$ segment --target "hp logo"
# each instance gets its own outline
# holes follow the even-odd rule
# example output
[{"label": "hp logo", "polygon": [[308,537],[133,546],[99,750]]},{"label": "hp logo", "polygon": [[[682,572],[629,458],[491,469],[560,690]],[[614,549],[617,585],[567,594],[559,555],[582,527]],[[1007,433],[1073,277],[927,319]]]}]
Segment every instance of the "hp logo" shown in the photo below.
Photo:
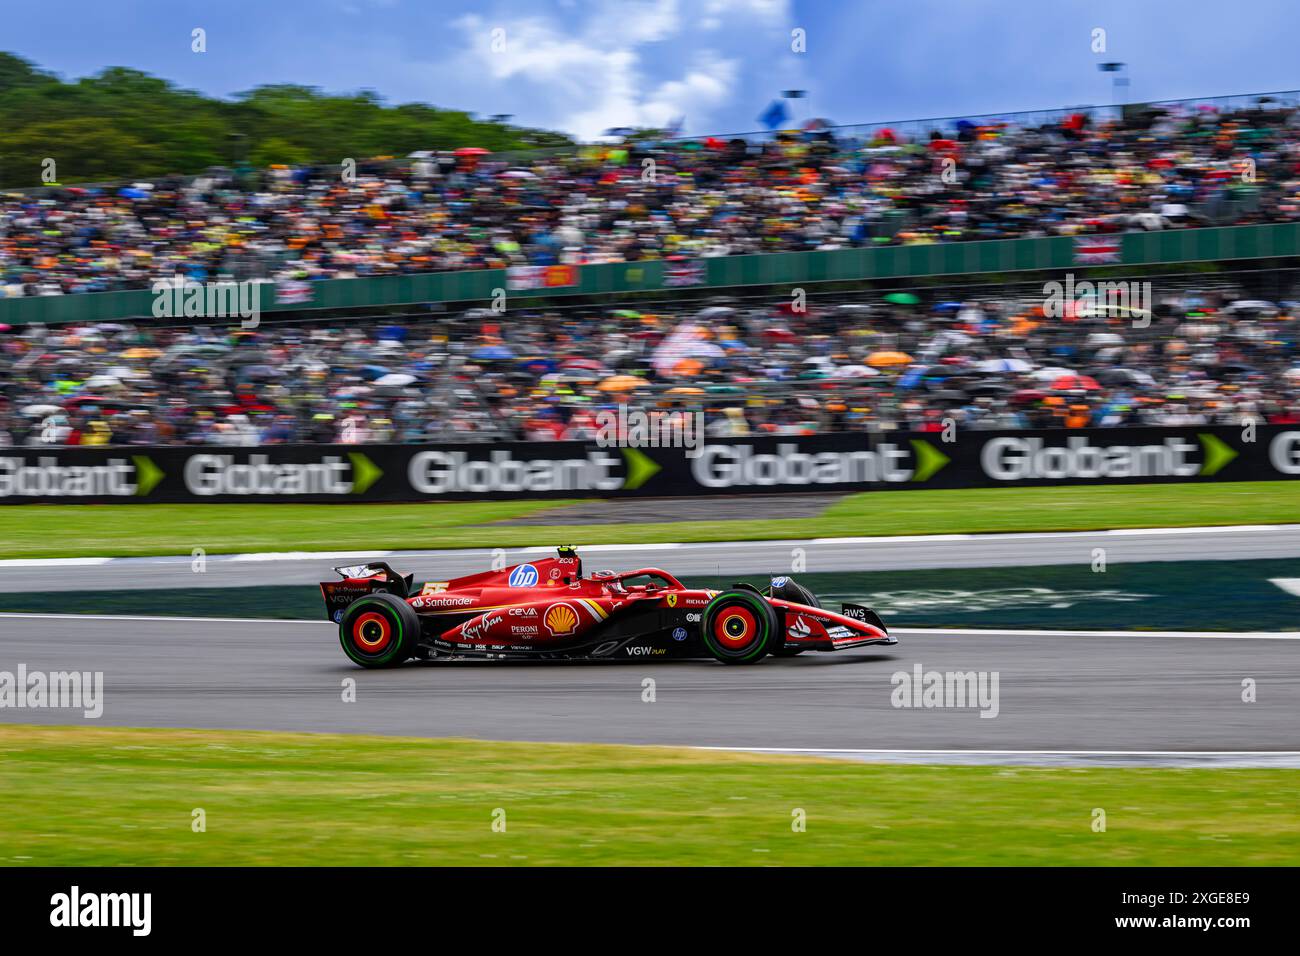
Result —
[{"label": "hp logo", "polygon": [[508,586],[514,588],[531,587],[537,584],[539,577],[537,569],[532,564],[525,564],[514,568],[508,579]]}]

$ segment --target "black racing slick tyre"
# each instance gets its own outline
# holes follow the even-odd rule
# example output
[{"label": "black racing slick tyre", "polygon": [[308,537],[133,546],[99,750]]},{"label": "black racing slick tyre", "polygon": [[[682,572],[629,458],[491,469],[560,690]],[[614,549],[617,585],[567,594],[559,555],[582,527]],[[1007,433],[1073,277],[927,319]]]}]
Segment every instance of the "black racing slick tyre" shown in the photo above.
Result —
[{"label": "black racing slick tyre", "polygon": [[728,664],[746,664],[758,661],[773,648],[783,644],[779,617],[768,601],[755,592],[747,590],[729,590],[717,594],[703,610],[701,629],[704,646],[715,659]]},{"label": "black racing slick tyre", "polygon": [[376,592],[358,599],[348,606],[340,623],[340,642],[344,652],[351,661],[365,668],[380,668],[398,665],[410,657],[420,631],[418,615],[404,600],[387,592]]}]

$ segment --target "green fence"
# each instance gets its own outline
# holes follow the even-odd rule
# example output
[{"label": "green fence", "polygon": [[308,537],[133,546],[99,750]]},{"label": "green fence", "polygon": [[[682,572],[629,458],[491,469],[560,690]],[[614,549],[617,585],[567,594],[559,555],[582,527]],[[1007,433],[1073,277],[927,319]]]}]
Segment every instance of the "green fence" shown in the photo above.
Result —
[{"label": "green fence", "polygon": [[[1104,264],[1125,266],[1292,257],[1300,254],[1300,223],[1177,230],[1077,239],[1066,237],[894,246],[823,252],[778,253],[697,260],[689,264],[648,261],[579,267],[576,285],[508,291],[509,297],[606,294],[682,288],[718,288],[1043,270],[1066,270]],[[508,285],[505,269],[434,273],[377,278],[326,280],[310,283],[310,300],[276,304],[269,284],[261,305],[263,312],[356,308],[424,303],[486,301]],[[123,320],[152,315],[153,297],[149,291],[124,292],[0,299],[0,322],[11,324]],[[1115,240],[1118,246],[1108,253],[1081,249],[1078,241]]]}]

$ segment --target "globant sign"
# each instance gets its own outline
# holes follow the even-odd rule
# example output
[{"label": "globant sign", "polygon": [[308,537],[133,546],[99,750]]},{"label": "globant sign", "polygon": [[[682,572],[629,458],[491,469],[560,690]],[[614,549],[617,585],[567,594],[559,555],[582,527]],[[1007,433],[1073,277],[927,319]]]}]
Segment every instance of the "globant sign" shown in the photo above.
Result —
[{"label": "globant sign", "polygon": [[412,489],[422,495],[512,493],[524,494],[563,491],[615,491],[623,486],[625,479],[615,470],[623,461],[600,451],[589,452],[585,457],[516,459],[510,450],[496,449],[484,457],[461,451],[421,451],[412,456],[407,472]]}]

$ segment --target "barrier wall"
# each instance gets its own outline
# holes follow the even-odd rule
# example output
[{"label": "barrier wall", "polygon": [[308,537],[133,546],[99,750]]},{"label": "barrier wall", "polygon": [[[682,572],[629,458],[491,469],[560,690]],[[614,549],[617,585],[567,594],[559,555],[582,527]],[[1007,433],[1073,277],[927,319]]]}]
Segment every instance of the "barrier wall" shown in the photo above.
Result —
[{"label": "barrier wall", "polygon": [[909,489],[1290,479],[1300,476],[1300,427],[1268,426],[1256,428],[1131,428],[1011,432],[963,431],[945,442],[939,433],[886,435],[840,434],[805,437],[732,438],[707,441],[700,449],[603,447],[596,442],[484,443],[445,445],[295,445],[252,448],[195,447],[62,447],[0,449],[0,503],[330,502],[609,497],[656,497],[754,493],[905,490]]},{"label": "barrier wall", "polygon": [[[559,278],[521,281],[501,269],[297,283],[291,295],[279,295],[269,282],[261,295],[261,311],[266,312],[489,301],[497,289],[506,289],[510,298],[549,295],[624,293],[694,287],[717,288],[1026,271],[1079,269],[1099,265],[1139,266],[1172,263],[1284,258],[1300,255],[1300,223],[1276,224],[1131,233],[1072,238],[1023,239],[880,247],[821,252],[777,253],[671,262],[659,260],[584,266],[575,269],[556,267]],[[110,321],[151,316],[154,298],[148,290],[0,299],[0,323]]]}]

